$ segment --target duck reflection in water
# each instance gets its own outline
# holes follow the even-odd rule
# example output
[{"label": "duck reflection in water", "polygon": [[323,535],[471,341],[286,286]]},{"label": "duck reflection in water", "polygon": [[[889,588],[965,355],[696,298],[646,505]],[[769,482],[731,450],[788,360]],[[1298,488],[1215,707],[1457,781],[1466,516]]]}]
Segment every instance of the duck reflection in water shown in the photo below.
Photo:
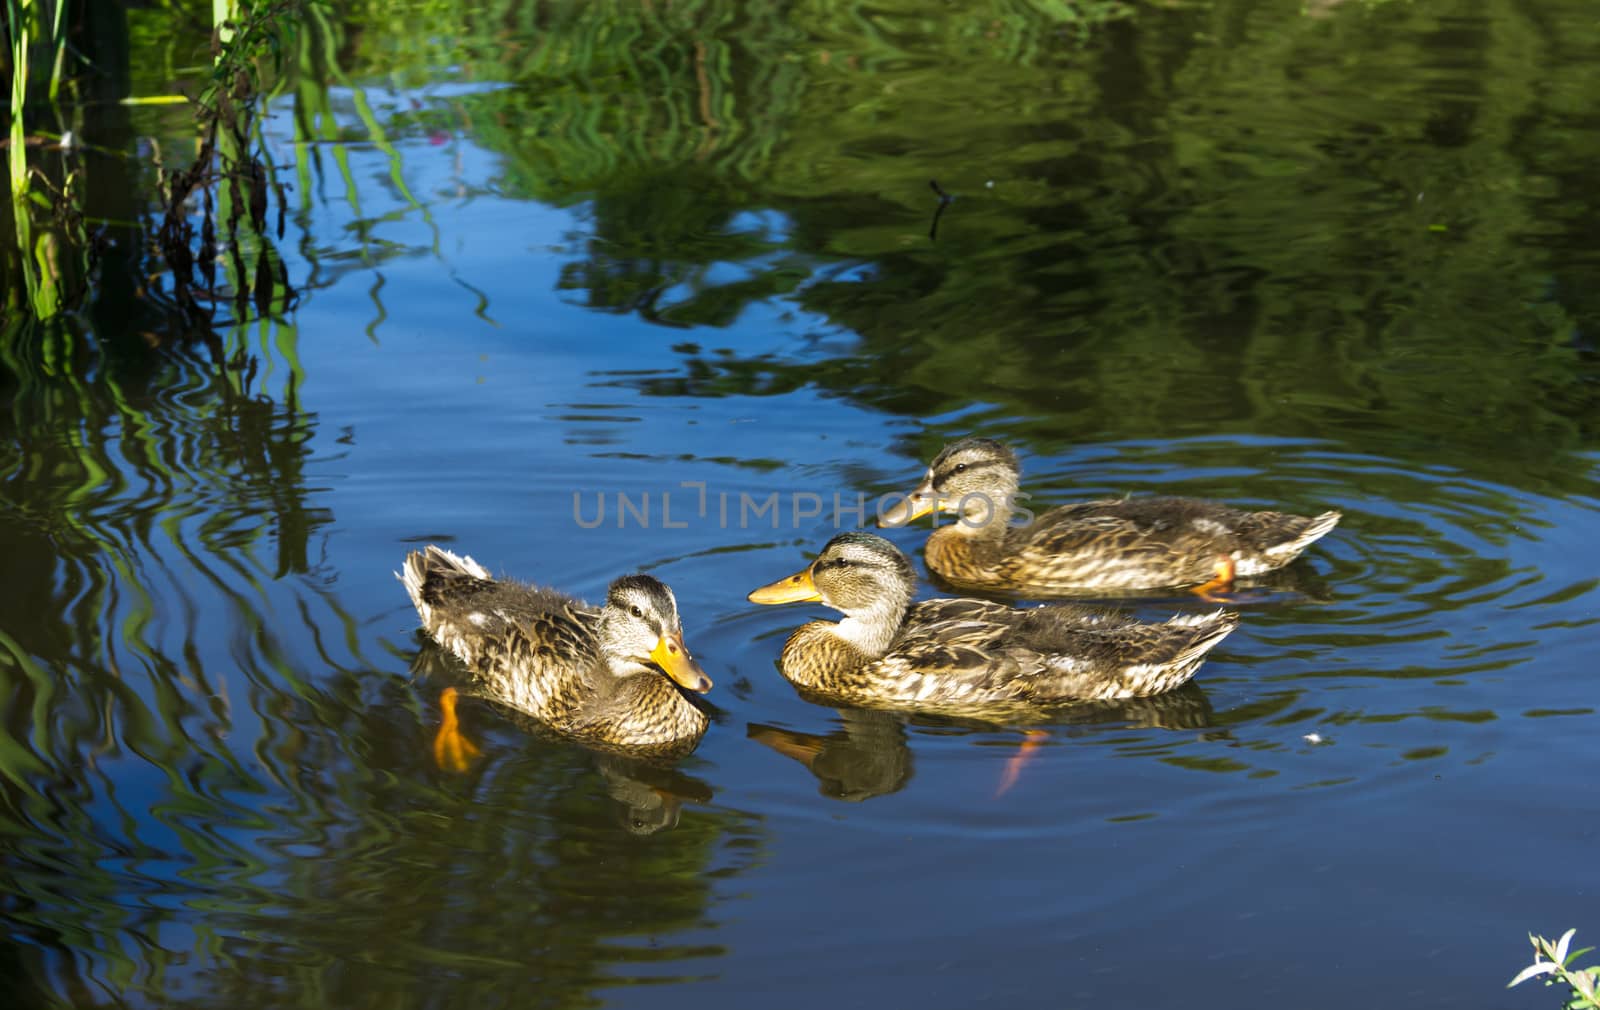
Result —
[{"label": "duck reflection in water", "polygon": [[841,728],[823,736],[761,724],[749,724],[746,736],[802,764],[818,779],[820,794],[848,802],[857,802],[900,791],[912,776],[911,752],[906,739],[906,718],[896,712],[858,709],[839,709]]},{"label": "duck reflection in water", "polygon": [[[630,834],[643,836],[678,827],[684,803],[708,805],[715,794],[710,785],[673,767],[671,757],[629,754],[579,742],[574,749],[588,754],[602,779],[606,795],[616,803],[616,822]],[[499,701],[461,661],[419,632],[417,636],[418,651],[409,666],[414,679],[447,685],[441,693],[441,730],[435,741],[436,762],[442,751],[457,761],[438,761],[442,769],[460,774],[470,771],[483,757],[482,749],[459,734],[457,708],[464,702],[473,708],[476,722],[502,721],[534,739],[560,743],[570,747],[575,741],[534,718]],[[463,746],[459,751],[443,741],[450,739],[444,731],[454,727]]]},{"label": "duck reflection in water", "polygon": [[[812,734],[765,724],[749,724],[746,736],[805,766],[818,780],[821,795],[848,802],[859,802],[900,791],[913,777],[914,767],[907,725],[969,726],[975,731],[994,731],[993,725],[915,715],[911,713],[871,709],[838,709],[839,727],[828,734]],[[1068,736],[1074,726],[1120,724],[1132,728],[1155,728],[1171,730],[1203,730],[1215,725],[1214,711],[1203,690],[1193,682],[1156,696],[1076,704],[1051,713],[1051,726],[1021,727],[1023,739],[1018,751],[1009,758],[994,793],[1002,796],[1017,782],[1024,766],[1044,743],[1064,728]]]},{"label": "duck reflection in water", "polygon": [[597,767],[605,780],[607,794],[618,803],[617,814],[619,824],[631,834],[643,836],[678,827],[684,803],[708,805],[715,794],[708,784],[674,769],[648,762],[616,755],[596,754]]}]

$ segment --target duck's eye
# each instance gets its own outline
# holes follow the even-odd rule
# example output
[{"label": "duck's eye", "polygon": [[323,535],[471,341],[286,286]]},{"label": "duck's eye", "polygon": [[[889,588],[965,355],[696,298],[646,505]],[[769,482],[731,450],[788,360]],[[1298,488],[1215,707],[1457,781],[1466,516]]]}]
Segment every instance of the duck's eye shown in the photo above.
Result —
[{"label": "duck's eye", "polygon": [[953,472],[958,474],[964,472],[967,468],[968,465],[964,463],[958,463],[954,468]]},{"label": "duck's eye", "polygon": [[642,610],[638,605],[633,605],[630,609],[632,616],[636,618],[642,618],[643,614]]}]

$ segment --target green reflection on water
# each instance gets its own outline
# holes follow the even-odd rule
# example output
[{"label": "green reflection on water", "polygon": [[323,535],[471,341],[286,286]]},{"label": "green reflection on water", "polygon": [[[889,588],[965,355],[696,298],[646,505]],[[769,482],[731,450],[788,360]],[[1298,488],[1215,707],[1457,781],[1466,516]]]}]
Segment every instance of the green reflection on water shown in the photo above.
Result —
[{"label": "green reflection on water", "polygon": [[[1517,490],[1592,495],[1596,436],[1595,129],[1582,127],[1600,83],[1600,27],[1582,2],[1307,6],[1227,2],[1155,7],[1083,41],[1080,4],[996,2],[957,18],[920,4],[707,3],[370,4],[308,21],[282,89],[293,115],[297,289],[310,299],[351,271],[370,272],[374,340],[388,324],[382,268],[406,256],[444,257],[429,195],[407,180],[405,154],[424,141],[473,146],[499,158],[491,189],[454,194],[573,206],[587,223],[565,249],[561,288],[579,306],[697,332],[675,373],[619,379],[660,397],[777,396],[808,387],[932,425],[903,445],[909,477],[949,433],[998,428],[1037,455],[1114,440],[1120,467],[1168,467],[1176,440],[1194,468],[1238,466],[1238,434],[1293,438],[1276,473],[1309,502],[1358,465],[1377,501],[1351,527],[1372,609],[1344,600],[1322,616],[1348,651],[1444,638],[1424,621],[1537,579],[1490,549],[1535,536],[1536,508]],[[426,764],[432,697],[397,676],[410,656],[378,655],[324,557],[335,517],[309,485],[314,452],[334,452],[299,396],[306,377],[293,322],[252,318],[200,328],[139,283],[152,266],[138,251],[148,172],[123,158],[90,173],[90,199],[118,226],[84,317],[0,333],[0,501],[9,535],[0,582],[0,783],[5,922],[21,938],[0,969],[23,1001],[91,1006],[137,997],[178,1004],[441,1005],[468,991],[541,1006],[597,1005],[599,987],[714,974],[717,884],[762,858],[760,821],[712,805],[709,792],[521,737],[508,719],[495,758],[457,780]],[[1428,664],[1274,671],[1256,657],[1228,659],[1269,686],[1216,712],[1199,684],[1158,712],[1084,713],[1082,720],[1193,730],[1237,746],[1233,755],[1189,754],[1135,732],[1099,738],[1127,757],[1202,772],[1277,774],[1262,725],[1488,724],[1494,710],[1360,700],[1337,710],[1317,681],[1448,681]],[[825,734],[754,724],[746,732],[803,765],[826,796],[858,801],[902,792],[916,761],[903,716],[846,711]],[[734,331],[747,309],[777,300],[848,335],[782,332],[769,346]],[[1455,648],[1449,674],[1501,674],[1529,660],[1525,639]],[[138,11],[133,38],[162,56],[130,68],[140,91],[160,91],[184,60]],[[185,124],[159,113],[103,112],[101,138],[184,137]],[[1333,652],[1327,636],[1286,630],[1268,641],[1275,665]],[[348,233],[319,238],[320,192],[338,180]],[[370,143],[386,156],[381,179],[358,178],[349,149]],[[1590,578],[1515,605],[1555,607],[1591,592]],[[699,456],[765,475],[785,460]],[[930,239],[935,180],[956,197]],[[385,226],[415,220],[424,238],[392,239]],[[1529,718],[1593,713],[1566,707],[1524,710]],[[1443,746],[1404,749],[1406,759],[1447,756]],[[1361,782],[1342,774],[1290,789]],[[752,546],[704,550],[725,560]]]},{"label": "green reflection on water", "polygon": [[[256,1005],[264,997],[321,1005],[430,1005],[440,994],[415,980],[426,965],[463,978],[544,1006],[593,1005],[596,986],[694,976],[722,947],[690,941],[638,946],[637,939],[704,928],[717,876],[748,866],[762,845],[748,818],[701,806],[680,821],[679,802],[709,803],[709,792],[550,744],[507,754],[462,780],[439,775],[424,741],[431,718],[408,682],[363,654],[365,637],[330,583],[323,540],[334,518],[307,486],[317,418],[298,407],[293,338],[253,341],[243,327],[205,344],[148,353],[128,366],[79,332],[55,326],[7,331],[0,489],[7,529],[0,636],[0,804],[7,882],[0,904],[19,947],[17,971],[84,1007],[118,999]],[[255,374],[281,377],[276,397],[250,384]],[[653,845],[638,837],[666,828],[669,841]]]},{"label": "green reflection on water", "polygon": [[[810,383],[901,412],[940,414],[976,399],[992,406],[963,424],[1001,418],[1042,447],[1085,436],[1141,437],[1246,429],[1340,438],[1354,448],[1449,462],[1518,461],[1511,478],[1563,482],[1564,451],[1594,442],[1594,358],[1582,332],[1597,316],[1585,227],[1595,209],[1593,190],[1561,167],[1593,159],[1594,131],[1571,131],[1572,99],[1595,83],[1591,61],[1570,58],[1596,30],[1574,4],[1499,1],[1467,14],[1424,4],[1317,13],[1241,2],[1147,11],[1091,48],[1062,40],[1045,8],[1012,5],[997,19],[917,17],[918,4],[857,19],[849,7],[808,8],[783,19],[761,3],[735,17],[718,4],[534,9],[526,46],[477,48],[469,22],[456,37],[471,78],[510,86],[437,102],[504,158],[503,191],[564,205],[582,200],[592,223],[562,281],[586,304],[676,326],[728,326],[746,306],[783,294],[860,337],[859,352],[811,359],[685,351],[683,375],[638,380],[661,395],[779,394]],[[935,206],[930,177],[957,196],[935,243],[925,235]],[[774,211],[782,223],[741,218],[740,211]],[[862,266],[839,280],[827,265]],[[398,67],[404,56],[369,46]]]}]

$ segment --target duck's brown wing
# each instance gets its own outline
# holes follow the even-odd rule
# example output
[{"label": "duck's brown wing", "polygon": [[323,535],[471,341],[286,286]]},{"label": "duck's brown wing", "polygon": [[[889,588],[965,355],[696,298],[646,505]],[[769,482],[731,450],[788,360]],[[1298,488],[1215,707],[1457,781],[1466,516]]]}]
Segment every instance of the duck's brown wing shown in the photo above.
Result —
[{"label": "duck's brown wing", "polygon": [[1006,692],[1005,681],[1015,670],[1002,645],[1020,611],[1002,604],[976,599],[938,599],[915,604],[910,610],[899,634],[878,666],[886,677],[904,679],[901,692],[921,701],[958,700]]},{"label": "duck's brown wing", "polygon": [[995,653],[1024,613],[1017,608],[991,601],[967,598],[951,598],[925,601],[915,604],[909,611],[891,651],[912,653],[930,658],[945,653],[944,662],[963,664],[977,661],[963,658],[968,651],[984,657]]},{"label": "duck's brown wing", "polygon": [[1209,579],[1217,555],[1231,552],[1236,541],[1229,518],[1245,515],[1225,507],[1190,499],[1154,498],[1098,501],[1065,506],[1041,515],[1034,523],[1008,532],[1005,547],[1009,577],[1018,583],[1119,584],[1118,572],[1141,572],[1132,581],[1176,584]]},{"label": "duck's brown wing", "polygon": [[1070,647],[1076,633],[1086,629],[1103,630],[1108,624],[1121,626],[1132,620],[1117,611],[1069,604],[1056,604],[1033,607],[1017,607],[982,599],[954,598],[919,602],[910,609],[892,651],[913,651],[929,655],[942,648],[955,651],[972,650],[992,659],[1019,647],[1039,651],[1053,651]]},{"label": "duck's brown wing", "polygon": [[1246,568],[1261,572],[1284,565],[1329,531],[1340,521],[1341,513],[1330,511],[1309,517],[1274,511],[1246,511],[1219,502],[1188,498],[1155,497],[1097,501],[1060,507],[1039,517],[1032,525],[1009,532],[1006,549],[1019,569],[1045,572],[1106,564],[1136,565],[1182,577],[1173,581],[1203,580],[1210,577],[1212,565],[1220,554],[1244,561]]},{"label": "duck's brown wing", "polygon": [[985,622],[1003,626],[1015,619],[1021,612],[1015,607],[999,602],[974,598],[937,598],[915,603],[910,607],[902,627],[902,635],[911,634],[921,635],[936,634],[950,626],[976,622]]},{"label": "duck's brown wing", "polygon": [[508,659],[517,658],[540,664],[566,662],[582,668],[600,654],[596,632],[597,614],[577,601],[526,596],[509,598],[504,605],[490,609],[487,638],[501,639]]},{"label": "duck's brown wing", "polygon": [[1238,625],[1237,614],[1222,611],[1177,617],[1163,623],[1141,622],[1121,614],[1107,613],[1087,622],[1078,615],[1067,617],[1050,613],[1057,608],[1032,610],[1007,640],[1009,655],[1032,696],[1039,698],[1121,698],[1151,695],[1174,688],[1191,678],[1207,653]]}]

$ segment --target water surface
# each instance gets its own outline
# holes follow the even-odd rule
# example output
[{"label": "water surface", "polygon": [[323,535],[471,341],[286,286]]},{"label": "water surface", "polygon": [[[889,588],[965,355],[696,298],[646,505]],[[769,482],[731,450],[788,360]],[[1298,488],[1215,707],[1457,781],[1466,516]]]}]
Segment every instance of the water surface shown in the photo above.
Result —
[{"label": "water surface", "polygon": [[[975,1006],[1552,1005],[1544,991],[1498,995],[1525,958],[1523,933],[1591,929],[1594,829],[1578,796],[1597,728],[1590,656],[1600,604],[1592,541],[1600,527],[1597,220],[1594,19],[1586,3],[1301,4],[1218,0],[1081,26],[1058,4],[627,4],[371,8],[316,25],[263,125],[262,148],[287,186],[288,232],[275,245],[298,295],[270,316],[224,307],[207,327],[182,320],[131,227],[117,228],[90,308],[51,327],[9,322],[0,377],[0,566],[0,972],[16,1006]],[[1304,512],[1338,507],[1344,523],[1289,571],[1244,595],[1244,622],[1184,690],[1157,701],[1060,712],[1010,788],[999,788],[1025,727],[830,709],[799,698],[773,666],[786,632],[820,610],[747,606],[744,592],[795,569],[834,532],[833,501],[908,489],[943,442],[975,431],[1015,444],[1037,501],[1173,492]],[[614,575],[643,568],[675,588],[689,643],[716,683],[713,726],[695,755],[671,770],[640,768],[544,738],[482,703],[461,706],[484,757],[463,774],[432,763],[441,678],[393,571],[424,541],[595,599]],[[182,111],[112,109],[96,133],[106,148],[179,150],[192,129]],[[148,179],[137,158],[92,177],[97,199],[137,203]],[[1133,604],[1151,618],[1200,605],[1161,595]],[[739,502],[777,494],[777,510],[740,523]],[[129,87],[160,90],[160,70],[135,66]],[[917,555],[926,527],[889,534]],[[652,511],[618,522],[618,496]]]}]

